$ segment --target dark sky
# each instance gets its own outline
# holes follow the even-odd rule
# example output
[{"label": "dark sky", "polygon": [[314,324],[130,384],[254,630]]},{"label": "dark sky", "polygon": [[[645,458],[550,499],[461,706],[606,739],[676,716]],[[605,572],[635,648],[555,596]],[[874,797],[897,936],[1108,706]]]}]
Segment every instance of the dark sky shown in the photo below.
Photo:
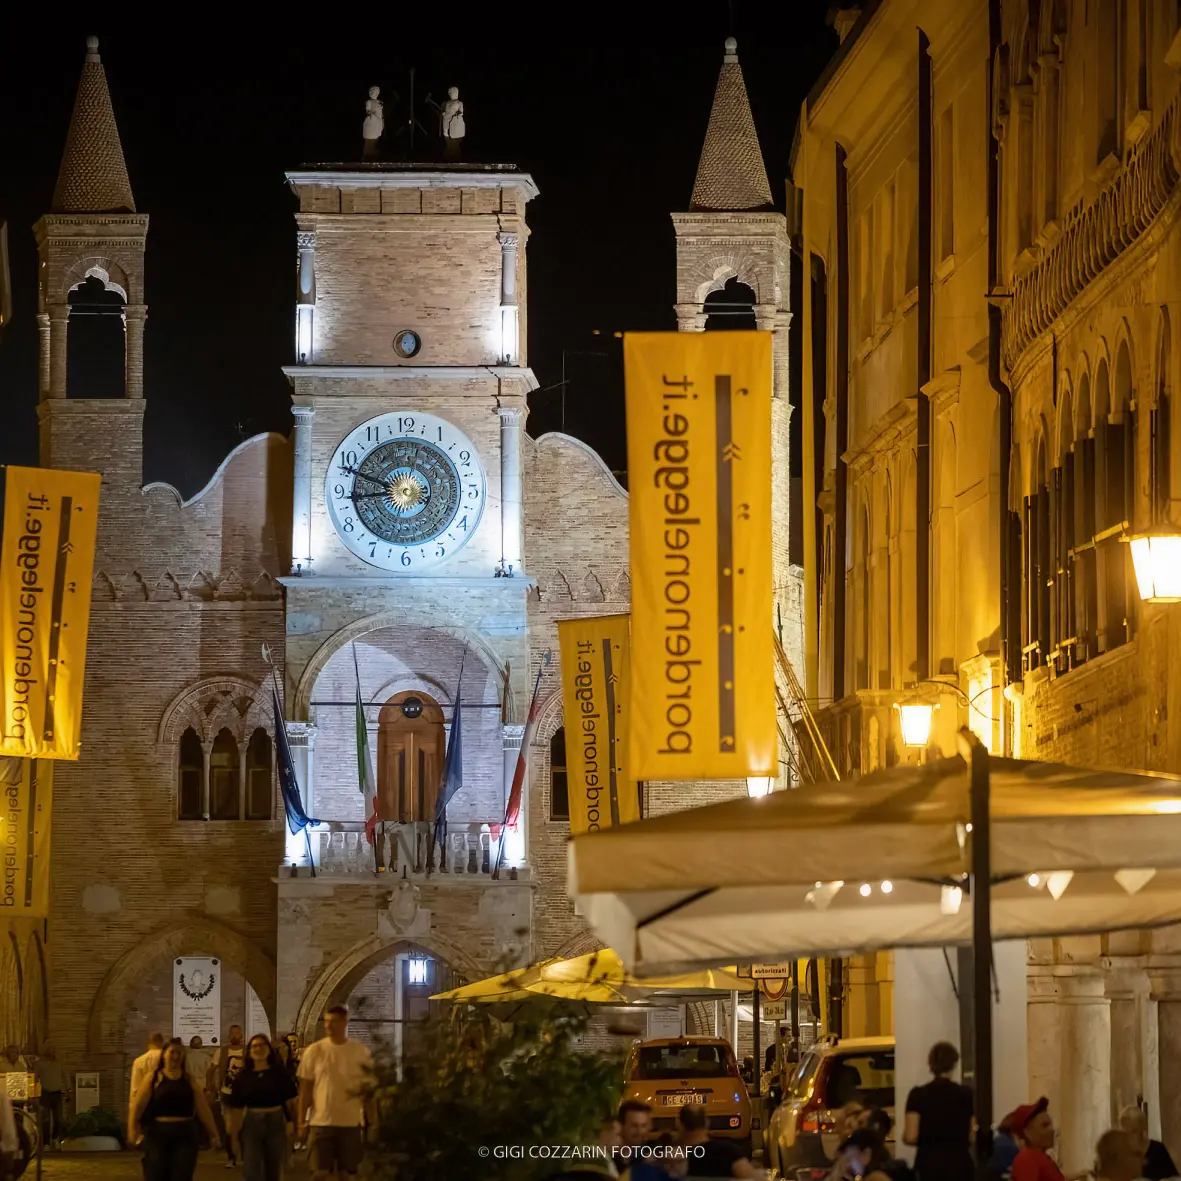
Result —
[{"label": "dark sky", "polygon": [[[457,84],[466,107],[468,159],[510,161],[533,173],[542,194],[529,204],[529,358],[543,388],[559,382],[566,349],[566,429],[598,448],[613,468],[625,466],[621,356],[613,330],[674,328],[674,246],[669,211],[686,209],[727,33],[734,32],[777,205],[782,205],[791,138],[802,97],[835,49],[836,38],[824,23],[825,0],[801,0],[781,5],[737,0],[705,6],[695,27],[637,27],[636,7],[555,5],[536,10],[491,4],[469,14],[457,5],[341,6],[338,22],[290,13],[267,26],[202,23],[191,14],[174,24],[108,19],[109,5],[87,26],[60,21],[34,38],[0,34],[0,220],[8,220],[15,316],[0,345],[0,462],[36,462],[35,250],[30,226],[49,205],[89,32],[98,35],[138,208],[148,213],[145,479],[167,479],[189,495],[204,484],[228,449],[253,432],[289,429],[289,387],[279,368],[293,359],[294,202],[283,171],[302,162],[356,159],[367,87],[382,86],[388,136],[405,111],[410,66],[416,66],[420,119],[434,126],[420,100]],[[554,391],[533,395],[529,427],[534,435],[559,427],[559,399]]]}]

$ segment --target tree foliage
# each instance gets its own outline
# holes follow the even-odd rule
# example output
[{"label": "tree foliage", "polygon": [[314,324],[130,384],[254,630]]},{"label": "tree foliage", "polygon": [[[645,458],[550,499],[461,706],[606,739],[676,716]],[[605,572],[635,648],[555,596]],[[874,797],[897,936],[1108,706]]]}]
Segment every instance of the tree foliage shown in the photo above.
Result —
[{"label": "tree foliage", "polygon": [[510,1025],[468,1008],[458,1008],[450,1017],[433,1019],[422,1027],[414,1051],[404,1058],[401,1080],[389,1055],[379,1055],[376,1080],[379,1109],[379,1141],[369,1155],[373,1176],[396,1181],[537,1181],[560,1173],[576,1161],[530,1157],[528,1146],[557,1145],[592,1146],[619,1099],[622,1086],[622,1061],[616,1056],[576,1049],[575,1041],[586,1030],[586,1017],[556,1009],[540,1012],[517,1011]]}]

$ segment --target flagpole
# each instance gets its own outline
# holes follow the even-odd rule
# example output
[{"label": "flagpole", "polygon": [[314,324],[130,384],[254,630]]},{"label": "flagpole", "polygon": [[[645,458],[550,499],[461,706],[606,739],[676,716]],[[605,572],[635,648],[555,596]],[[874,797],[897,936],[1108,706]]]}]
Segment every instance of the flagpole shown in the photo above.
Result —
[{"label": "flagpole", "polygon": [[[543,672],[550,662],[552,653],[547,650],[543,663],[539,666],[522,740],[522,748],[517,760],[519,769],[521,760],[527,757],[526,745],[530,740],[529,727],[534,718]],[[510,790],[509,797],[506,802],[504,822],[502,826],[495,865],[492,875],[492,880],[499,880],[499,876],[507,833],[509,813],[512,806],[513,790],[516,786],[516,771],[513,786]],[[524,783],[522,778],[521,793],[523,799]]]},{"label": "flagpole", "polygon": [[[351,644],[356,680],[356,692],[358,704],[362,703],[359,674],[359,668],[355,640]],[[375,877],[380,875],[376,836],[375,830],[372,845]],[[358,759],[362,756],[359,748],[358,749]],[[367,749],[365,755],[366,761],[368,757]],[[365,817],[366,825],[369,817]]]},{"label": "flagpole", "polygon": [[[461,654],[461,663],[458,675],[454,706],[452,714],[452,735],[445,753],[441,775],[438,798],[442,805],[441,811],[437,806],[433,835],[433,846],[439,846],[441,851],[440,862],[441,872],[445,859],[445,848],[447,821],[447,789],[453,751],[456,717],[460,709],[462,690],[462,678],[466,660],[466,645]],[[433,847],[432,855],[428,860],[428,871],[433,862]]]}]

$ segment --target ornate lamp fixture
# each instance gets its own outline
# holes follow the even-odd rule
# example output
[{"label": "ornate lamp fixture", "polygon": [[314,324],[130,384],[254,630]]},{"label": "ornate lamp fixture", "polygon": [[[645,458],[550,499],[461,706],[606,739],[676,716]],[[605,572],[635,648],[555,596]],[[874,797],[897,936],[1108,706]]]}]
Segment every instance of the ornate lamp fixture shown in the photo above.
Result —
[{"label": "ornate lamp fixture", "polygon": [[1176,532],[1155,531],[1128,537],[1133,564],[1141,600],[1153,603],[1171,603],[1181,601],[1181,536]]}]

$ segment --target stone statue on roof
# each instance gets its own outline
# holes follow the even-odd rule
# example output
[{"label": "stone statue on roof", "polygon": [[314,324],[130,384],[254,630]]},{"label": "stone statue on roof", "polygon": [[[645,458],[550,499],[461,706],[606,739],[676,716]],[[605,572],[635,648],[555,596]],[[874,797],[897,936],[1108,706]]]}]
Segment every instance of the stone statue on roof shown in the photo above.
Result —
[{"label": "stone statue on roof", "polygon": [[459,98],[458,87],[453,86],[448,89],[448,96],[440,110],[441,131],[444,142],[445,156],[449,159],[458,159],[466,132],[463,103]]},{"label": "stone statue on roof", "polygon": [[373,86],[369,88],[365,109],[365,117],[363,127],[363,159],[377,159],[379,142],[384,130],[384,106],[380,99],[380,87]]}]

